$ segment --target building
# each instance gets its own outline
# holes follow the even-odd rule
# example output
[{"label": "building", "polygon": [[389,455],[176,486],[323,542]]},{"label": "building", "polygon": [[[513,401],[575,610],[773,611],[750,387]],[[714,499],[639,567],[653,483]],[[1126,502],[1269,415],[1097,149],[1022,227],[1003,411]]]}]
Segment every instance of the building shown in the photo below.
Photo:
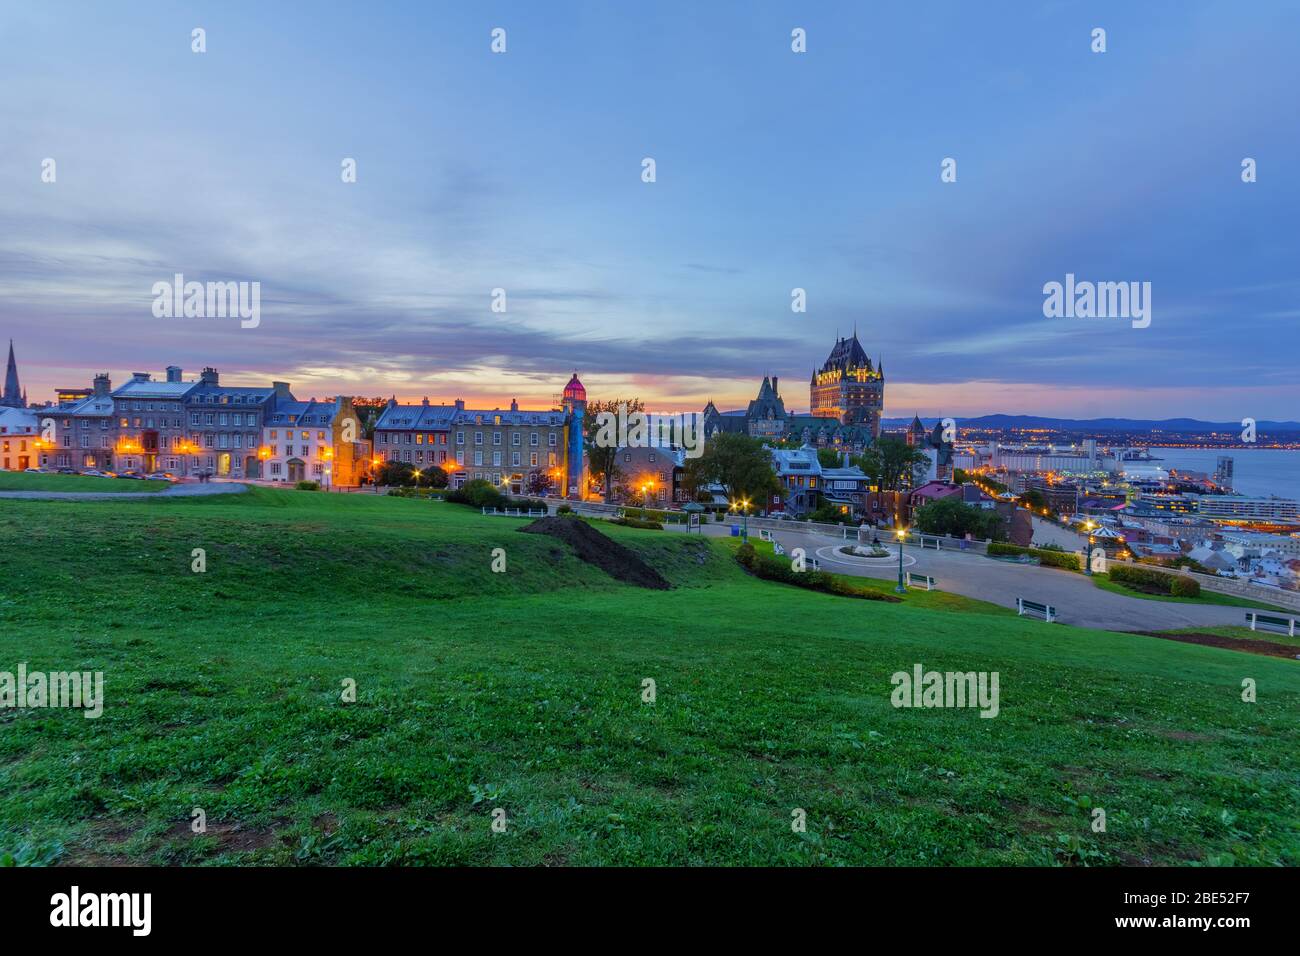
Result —
[{"label": "building", "polygon": [[614,501],[642,504],[648,497],[651,507],[665,507],[687,500],[681,484],[685,458],[682,450],[669,447],[623,447],[618,449],[616,460],[618,473],[613,485]]},{"label": "building", "polygon": [[12,338],[9,344],[9,348],[3,392],[0,392],[0,407],[17,408],[25,408],[27,404],[26,396],[20,387]]},{"label": "building", "polygon": [[55,423],[52,448],[42,448],[41,467],[122,472],[168,472],[183,476],[211,475],[236,478],[258,478],[261,474],[258,451],[264,420],[277,402],[294,400],[286,383],[274,383],[269,387],[232,387],[220,385],[217,369],[205,368],[197,380],[184,380],[181,367],[169,366],[163,380],[155,380],[148,372],[134,372],[130,380],[115,390],[107,373],[96,374],[90,394],[82,396],[83,390],[60,390],[60,403],[41,412]]},{"label": "building", "polygon": [[943,439],[943,421],[937,421],[931,430],[927,430],[917,415],[907,431],[905,439],[908,445],[921,451],[927,457],[927,462],[916,466],[913,472],[912,487],[918,487],[928,482],[951,482],[954,475],[954,444]]},{"label": "building", "polygon": [[1196,514],[1209,520],[1229,522],[1293,523],[1300,523],[1300,504],[1296,500],[1274,497],[1265,498],[1230,495],[1192,496],[1197,498]]},{"label": "building", "polygon": [[380,415],[374,428],[373,451],[376,460],[407,462],[417,469],[436,465],[448,473],[453,488],[478,478],[509,487],[512,493],[521,494],[535,482],[529,482],[529,473],[540,472],[554,489],[567,489],[567,495],[578,496],[583,485],[584,466],[582,433],[587,393],[575,373],[565,388],[559,408],[547,410],[522,410],[514,400],[508,409],[468,409],[460,398],[450,405],[430,404],[427,398],[419,405],[404,405],[391,398]]},{"label": "building", "polygon": [[810,414],[814,417],[837,419],[841,424],[864,426],[875,440],[880,436],[884,393],[883,365],[879,363],[874,367],[859,342],[855,331],[851,337],[838,340],[820,369],[813,372],[810,381]]},{"label": "building", "polygon": [[712,401],[708,402],[702,413],[704,435],[706,439],[720,433],[735,433],[777,442],[817,448],[827,448],[858,453],[871,444],[875,436],[868,425],[844,424],[836,419],[788,412],[779,391],[779,378],[764,377],[756,397],[745,410],[719,411]]},{"label": "building", "polygon": [[318,481],[324,488],[359,486],[369,474],[371,465],[371,442],[363,438],[360,422],[350,397],[340,396],[325,402],[286,400],[276,402],[265,420],[258,456],[262,477],[268,480],[291,483],[306,480]]},{"label": "building", "polygon": [[805,446],[797,449],[769,448],[773,469],[783,489],[771,497],[766,510],[777,513],[806,514],[826,505],[836,506],[850,516],[869,514],[872,510],[870,480],[858,467],[845,464],[834,467],[823,467],[816,448]]},{"label": "building", "polygon": [[1234,458],[1230,456],[1217,456],[1216,468],[1213,477],[1214,483],[1223,489],[1231,490],[1233,486],[1234,474]]},{"label": "building", "polygon": [[0,470],[20,471],[37,466],[39,444],[38,415],[36,411],[0,405]]}]

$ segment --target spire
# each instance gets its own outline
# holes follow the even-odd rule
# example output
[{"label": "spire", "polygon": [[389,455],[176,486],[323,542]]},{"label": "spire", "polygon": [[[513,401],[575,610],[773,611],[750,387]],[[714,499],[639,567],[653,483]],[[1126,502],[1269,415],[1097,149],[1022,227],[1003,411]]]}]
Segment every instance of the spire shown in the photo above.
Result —
[{"label": "spire", "polygon": [[12,338],[9,344],[9,351],[3,393],[0,397],[0,405],[12,407],[23,407],[24,403],[21,388],[20,389]]}]

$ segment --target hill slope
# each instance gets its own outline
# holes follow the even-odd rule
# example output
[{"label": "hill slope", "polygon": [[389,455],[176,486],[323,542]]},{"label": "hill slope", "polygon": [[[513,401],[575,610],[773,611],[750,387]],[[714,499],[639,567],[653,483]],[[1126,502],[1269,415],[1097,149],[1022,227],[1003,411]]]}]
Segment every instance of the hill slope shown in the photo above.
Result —
[{"label": "hill slope", "polygon": [[[749,579],[730,558],[730,542],[599,526],[666,576],[675,590],[649,591],[618,583],[545,536],[516,533],[521,523],[435,502],[258,490],[231,499],[121,502],[6,502],[0,505],[0,668],[103,670],[108,701],[98,721],[63,710],[0,711],[0,851],[38,862],[619,863],[1182,863],[1225,858],[1257,864],[1300,863],[1296,779],[1300,670],[1293,662],[1022,620],[963,600],[895,605],[837,598]],[[940,670],[1000,672],[1000,716],[982,720],[975,710],[894,709],[889,675],[917,664]],[[1242,678],[1258,681],[1259,703],[1240,701]],[[1091,832],[1091,807],[1106,809],[1107,832]],[[207,833],[190,832],[192,808],[205,810]],[[192,549],[206,549],[207,572],[190,571]],[[807,833],[791,832],[794,809],[807,811]],[[356,681],[356,703],[340,701],[344,680]],[[491,571],[495,547],[505,548],[506,572]],[[506,832],[491,831],[493,809],[505,810]],[[654,680],[655,703],[642,702],[645,680]]]}]

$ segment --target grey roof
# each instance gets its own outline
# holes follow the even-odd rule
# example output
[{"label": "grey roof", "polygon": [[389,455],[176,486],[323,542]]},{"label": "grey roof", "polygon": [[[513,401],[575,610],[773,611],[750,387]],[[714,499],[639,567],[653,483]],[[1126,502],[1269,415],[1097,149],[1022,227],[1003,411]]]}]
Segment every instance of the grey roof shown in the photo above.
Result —
[{"label": "grey roof", "polygon": [[[381,414],[375,425],[376,430],[445,430],[455,425],[492,424],[496,416],[500,416],[502,426],[551,425],[560,425],[564,423],[567,413],[561,410],[457,409],[456,405],[404,405],[390,403]],[[476,418],[481,418],[482,422],[476,422]]]},{"label": "grey roof", "polygon": [[111,394],[116,398],[162,399],[181,400],[197,383],[193,381],[183,382],[173,382],[133,379],[114,389]]}]

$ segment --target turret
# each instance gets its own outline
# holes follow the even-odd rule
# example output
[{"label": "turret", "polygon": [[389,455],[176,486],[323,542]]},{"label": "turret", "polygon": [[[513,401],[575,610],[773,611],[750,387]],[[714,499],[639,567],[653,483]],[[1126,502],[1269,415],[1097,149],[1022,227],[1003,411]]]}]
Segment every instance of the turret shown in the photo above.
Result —
[{"label": "turret", "polygon": [[566,486],[563,492],[563,496],[581,499],[583,481],[584,435],[585,413],[587,401],[586,391],[575,371],[563,391],[562,406],[566,413],[566,459],[565,466]]}]

